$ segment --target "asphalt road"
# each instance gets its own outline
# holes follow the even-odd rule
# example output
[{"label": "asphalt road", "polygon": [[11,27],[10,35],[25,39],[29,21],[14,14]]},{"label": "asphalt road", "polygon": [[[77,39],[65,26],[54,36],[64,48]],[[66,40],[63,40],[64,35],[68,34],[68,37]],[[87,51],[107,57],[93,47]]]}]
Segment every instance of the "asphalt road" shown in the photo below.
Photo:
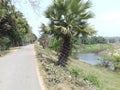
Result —
[{"label": "asphalt road", "polygon": [[27,46],[26,46],[16,51],[5,56],[0,58],[0,90],[41,90],[40,88],[40,84],[38,78],[36,63],[34,51],[34,45],[32,44]]}]

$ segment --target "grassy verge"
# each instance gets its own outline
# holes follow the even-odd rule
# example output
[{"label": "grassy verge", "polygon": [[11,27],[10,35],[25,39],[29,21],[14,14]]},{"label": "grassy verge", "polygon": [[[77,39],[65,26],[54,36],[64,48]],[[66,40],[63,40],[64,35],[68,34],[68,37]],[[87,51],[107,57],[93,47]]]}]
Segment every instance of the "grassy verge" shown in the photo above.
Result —
[{"label": "grassy verge", "polygon": [[95,44],[91,45],[82,45],[76,46],[77,48],[73,50],[73,52],[86,53],[98,53],[108,48],[110,48],[111,45],[109,44]]},{"label": "grassy verge", "polygon": [[[87,64],[79,61],[71,57],[66,68],[61,67],[57,66],[56,65],[57,57],[56,52],[49,49],[45,49],[45,50],[40,47],[41,46],[36,46],[37,56],[39,58],[39,62],[41,66],[40,68],[40,72],[42,70],[43,75],[44,79],[47,89],[48,90],[120,90],[120,73],[118,72],[116,72],[110,71],[106,69],[101,67],[97,67],[90,65]],[[96,88],[97,87],[99,88]]]}]

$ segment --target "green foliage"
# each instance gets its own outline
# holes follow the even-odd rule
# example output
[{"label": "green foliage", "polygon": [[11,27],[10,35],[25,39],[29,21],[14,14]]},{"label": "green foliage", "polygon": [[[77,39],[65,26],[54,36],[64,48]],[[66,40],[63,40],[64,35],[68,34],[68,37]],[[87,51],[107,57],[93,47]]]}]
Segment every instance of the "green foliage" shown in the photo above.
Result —
[{"label": "green foliage", "polygon": [[116,42],[115,39],[109,39],[109,43],[115,43]]},{"label": "green foliage", "polygon": [[[95,37],[97,39],[93,42],[94,44],[96,40],[96,43],[99,43],[99,44],[106,44],[107,42],[107,40],[103,37],[100,36],[99,37]],[[94,37],[93,37],[94,38]],[[94,39],[93,40],[94,40]]]},{"label": "green foliage", "polygon": [[113,62],[116,72],[117,70],[120,71],[120,56],[113,56],[111,61]]},{"label": "green foliage", "polygon": [[[24,39],[26,38],[26,34],[29,33],[30,28],[27,22],[27,21],[23,16],[21,12],[15,10],[15,8],[13,4],[12,6],[11,0],[1,0],[0,3],[0,37],[2,40],[2,37],[7,37],[8,41],[7,39],[5,44],[5,42],[2,42],[5,40],[0,41],[1,45],[7,48],[7,47],[11,45],[12,46],[18,46],[23,45],[24,42],[22,41],[26,41]],[[34,38],[34,34],[33,37],[31,38]],[[6,42],[10,41],[9,42],[9,43]],[[31,34],[31,31],[30,32]]]},{"label": "green foliage", "polygon": [[89,81],[93,83],[92,84],[96,85],[97,87],[101,87],[102,84],[98,77],[94,74],[88,74],[84,76],[84,79]]},{"label": "green foliage", "polygon": [[73,68],[71,72],[72,72],[72,75],[73,73],[76,77],[79,76],[79,69],[77,69]]},{"label": "green foliage", "polygon": [[59,39],[57,39],[53,37],[50,38],[50,43],[49,47],[58,52],[60,51],[61,45],[60,47],[61,43],[61,40]]},{"label": "green foliage", "polygon": [[98,77],[95,75],[97,74],[91,73],[88,74],[87,72],[87,74],[83,72],[83,71],[78,68],[72,67],[72,71],[71,69],[72,74],[76,76],[77,77],[81,77],[85,79],[83,80],[87,80],[90,81],[90,82],[98,87],[101,87],[102,84]]},{"label": "green foliage", "polygon": [[54,0],[53,4],[50,6],[49,7],[47,11],[45,13],[47,18],[49,18],[51,20],[50,27],[49,31],[51,31],[48,33],[52,34],[57,37],[63,37],[64,35],[68,35],[72,37],[73,36],[77,36],[81,34],[88,35],[94,34],[95,32],[92,26],[89,26],[87,23],[87,19],[92,18],[92,13],[86,10],[90,8],[91,4],[88,0],[88,2],[83,2],[79,0]]},{"label": "green foliage", "polygon": [[24,45],[32,43],[36,41],[37,39],[36,35],[31,32],[33,31],[29,30],[28,33],[25,34],[22,39],[22,44]]},{"label": "green foliage", "polygon": [[98,36],[94,36],[92,37],[81,37],[81,41],[83,41],[80,43],[85,44],[106,44],[107,42],[107,40],[103,37],[100,36],[96,37]]},{"label": "green foliage", "polygon": [[0,51],[7,50],[10,46],[10,41],[8,37],[0,37]]}]

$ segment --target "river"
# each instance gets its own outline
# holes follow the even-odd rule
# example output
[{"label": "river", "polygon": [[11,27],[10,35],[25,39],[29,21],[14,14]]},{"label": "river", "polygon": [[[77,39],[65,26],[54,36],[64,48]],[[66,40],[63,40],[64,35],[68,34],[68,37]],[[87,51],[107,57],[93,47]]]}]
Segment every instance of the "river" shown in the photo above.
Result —
[{"label": "river", "polygon": [[79,58],[80,61],[85,62],[92,65],[96,65],[101,63],[101,61],[97,59],[101,58],[96,54],[94,53],[88,53],[86,54],[79,54],[78,53],[77,58]]},{"label": "river", "polygon": [[111,69],[109,70],[114,70],[114,65],[112,64],[113,63],[108,60],[104,61],[104,62],[103,64],[102,60],[98,60],[100,59],[100,56],[98,54],[92,53],[87,53],[85,54],[79,54],[78,53],[77,58],[79,58],[80,61],[93,65],[102,64],[100,65],[108,64],[108,67],[107,68]]}]

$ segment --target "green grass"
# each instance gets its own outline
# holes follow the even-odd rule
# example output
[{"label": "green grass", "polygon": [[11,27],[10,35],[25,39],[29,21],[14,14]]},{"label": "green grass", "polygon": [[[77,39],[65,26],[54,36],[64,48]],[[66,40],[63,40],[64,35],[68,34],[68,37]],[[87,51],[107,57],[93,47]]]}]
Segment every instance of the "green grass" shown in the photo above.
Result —
[{"label": "green grass", "polygon": [[85,80],[91,81],[90,82],[98,87],[101,87],[102,83],[101,82],[97,76],[96,74],[92,73],[84,73],[83,70],[82,70],[79,68],[72,67],[72,69],[71,67],[72,71],[70,70],[72,73],[73,74],[77,77],[81,77]]},{"label": "green grass", "polygon": [[[57,55],[55,51],[48,49],[43,49],[39,46],[36,47],[37,55],[37,57],[40,58],[41,63],[40,61],[42,68],[41,66],[40,70],[44,70],[45,74],[43,76],[46,84],[47,90],[81,90],[95,90],[88,87],[86,87],[90,85],[92,86],[90,87],[95,87],[91,85],[93,85],[94,85],[100,89],[97,90],[120,90],[120,73],[118,72],[108,71],[110,70],[103,68],[105,67],[94,66],[78,61],[80,60],[75,59],[72,57],[70,57],[70,59],[66,68],[56,66],[57,59]],[[83,88],[85,89],[80,89]]]},{"label": "green grass", "polygon": [[86,53],[92,52],[93,53],[97,53],[106,49],[110,47],[110,45],[108,44],[95,44],[91,45],[83,45],[77,46],[77,49],[74,49],[73,52]]},{"label": "green grass", "polygon": [[[74,70],[76,75],[76,71],[78,76],[79,74],[79,76],[84,78],[85,79],[89,80],[90,81],[95,85],[101,89],[99,90],[120,90],[120,73],[115,72],[107,70],[107,69],[101,67],[97,67],[90,65],[87,64],[73,59],[69,62],[68,68],[70,68],[68,69],[72,71],[73,70]],[[78,69],[75,71],[74,68]]]}]

